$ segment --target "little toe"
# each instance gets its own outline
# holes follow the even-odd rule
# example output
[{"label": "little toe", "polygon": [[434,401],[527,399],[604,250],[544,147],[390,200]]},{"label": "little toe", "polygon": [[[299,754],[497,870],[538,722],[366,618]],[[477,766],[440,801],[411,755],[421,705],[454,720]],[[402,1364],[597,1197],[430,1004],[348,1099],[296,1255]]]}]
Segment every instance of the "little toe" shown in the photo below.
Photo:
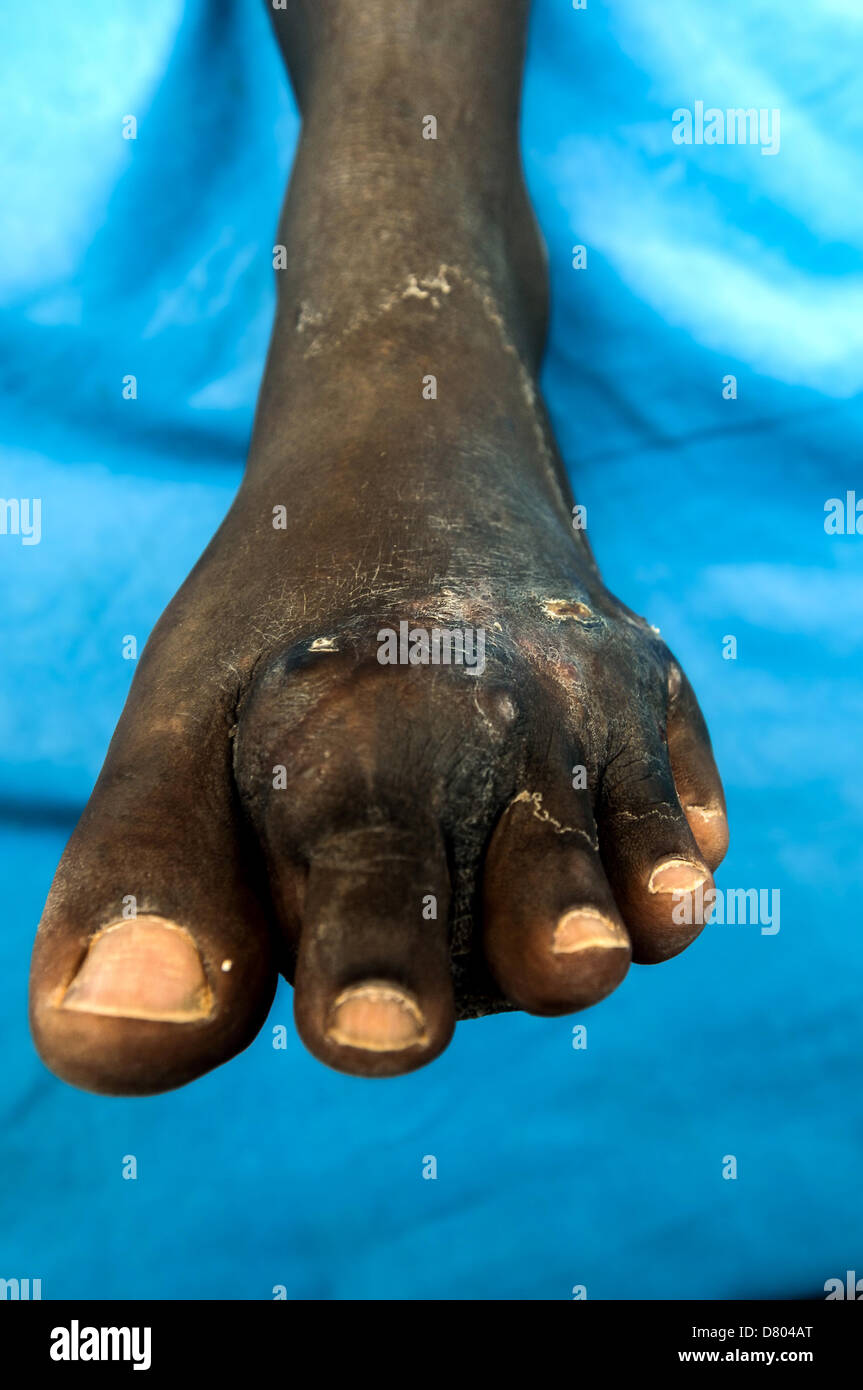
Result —
[{"label": "little toe", "polygon": [[698,846],[711,870],[715,870],[722,861],[728,848],[729,832],[725,801],[721,780],[715,762],[708,730],[691,685],[677,663],[672,662],[669,679],[668,733],[668,751],[678,797]]},{"label": "little toe", "polygon": [[657,736],[652,742],[646,734],[605,770],[597,805],[601,852],[609,879],[632,942],[634,960],[640,963],[660,962],[679,953],[699,934],[710,911],[703,909],[704,898],[713,888],[713,879],[678,799],[666,749]]}]

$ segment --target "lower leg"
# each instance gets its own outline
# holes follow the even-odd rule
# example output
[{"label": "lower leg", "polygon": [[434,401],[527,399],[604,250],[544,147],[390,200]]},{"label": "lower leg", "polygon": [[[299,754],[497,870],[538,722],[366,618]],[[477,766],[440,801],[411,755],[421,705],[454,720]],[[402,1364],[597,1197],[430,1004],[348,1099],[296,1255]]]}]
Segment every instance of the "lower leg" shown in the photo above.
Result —
[{"label": "lower leg", "polygon": [[384,291],[416,274],[418,267],[451,263],[483,281],[523,354],[535,367],[545,331],[546,291],[542,247],[522,179],[518,139],[518,111],[528,0],[480,0],[468,11],[445,0],[330,0],[327,4],[295,3],[272,15],[302,108],[303,128],[282,224],[290,262],[280,278],[283,302],[289,314],[307,301],[333,327],[375,310]]}]

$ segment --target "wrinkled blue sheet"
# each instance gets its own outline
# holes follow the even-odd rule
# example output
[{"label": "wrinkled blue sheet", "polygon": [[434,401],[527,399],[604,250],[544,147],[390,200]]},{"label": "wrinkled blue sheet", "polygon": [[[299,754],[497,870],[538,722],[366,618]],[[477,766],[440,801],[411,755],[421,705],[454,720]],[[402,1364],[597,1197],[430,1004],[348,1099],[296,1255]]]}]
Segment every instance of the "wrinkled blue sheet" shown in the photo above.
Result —
[{"label": "wrinkled blue sheet", "polygon": [[[293,1038],[287,986],[259,1040],[240,1059],[181,1092],[142,1101],[99,1099],[67,1088],[41,1068],[26,1033],[25,986],[30,941],[58,856],[97,772],[132,673],[120,650],[125,633],[144,638],[225,512],[240,476],[274,304],[269,249],[299,123],[261,5],[230,0],[89,0],[88,6],[8,7],[4,16],[0,342],[3,497],[42,499],[41,543],[0,535],[0,692],[3,925],[0,937],[0,1276],[42,1278],[43,1296],[268,1298],[279,1284],[293,1297],[566,1297],[581,1283],[592,1297],[785,1295],[812,1292],[863,1261],[860,910],[863,537],[825,534],[824,502],[863,485],[860,390],[863,385],[863,122],[859,97],[863,14],[855,0],[791,7],[780,0],[621,0],[575,12],[565,0],[536,0],[526,81],[523,138],[527,175],[550,251],[555,309],[544,381],[551,410],[609,586],[661,628],[698,688],[727,785],[734,840],[719,885],[781,890],[781,930],[711,926],[689,953],[660,968],[634,968],[621,991],[587,1016],[588,1049],[572,1049],[572,1021],[505,1016],[463,1026],[448,1053],[425,1072],[380,1085],[339,1076],[314,1063]],[[781,110],[781,149],[672,143],[672,112],[695,104]],[[288,1051],[271,1047],[276,1023],[289,1024]],[[137,375],[138,400],[122,400],[122,377]],[[137,1182],[120,1175],[127,1154],[138,1158]],[[128,114],[138,118],[137,141],[120,138]],[[587,246],[587,269],[571,268],[575,244]],[[438,1158],[437,1181],[421,1178],[427,1154]],[[725,1156],[737,1157],[737,1180],[722,1179]],[[737,400],[721,396],[727,374],[738,378]],[[737,660],[722,659],[727,636],[737,637]]]}]

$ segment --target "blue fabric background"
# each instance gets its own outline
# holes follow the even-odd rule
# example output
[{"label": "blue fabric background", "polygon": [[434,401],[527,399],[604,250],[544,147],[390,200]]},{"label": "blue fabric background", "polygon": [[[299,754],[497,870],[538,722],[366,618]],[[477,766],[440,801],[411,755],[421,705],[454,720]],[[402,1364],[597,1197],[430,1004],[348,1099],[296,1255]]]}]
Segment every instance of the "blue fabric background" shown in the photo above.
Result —
[{"label": "blue fabric background", "polygon": [[[92,0],[86,6],[4,7],[0,359],[2,374],[1,496],[43,498],[42,543],[1,535],[0,692],[3,927],[0,933],[0,1276],[42,1278],[44,1297],[269,1298],[278,1284],[292,1297],[568,1298],[577,1283],[593,1298],[779,1295],[818,1291],[828,1277],[863,1267],[859,1182],[863,1108],[860,1064],[863,538],[824,534],[824,501],[862,484],[863,13],[855,0],[798,7],[779,0],[616,0],[576,13],[567,0],[536,0],[526,81],[523,140],[527,174],[550,252],[555,310],[544,384],[608,585],[660,627],[699,690],[728,790],[733,839],[719,886],[781,889],[781,929],[709,927],[693,950],[659,969],[634,969],[619,992],[587,1016],[588,1050],[572,1050],[572,1021],[506,1016],[462,1026],[449,1052],[425,1072],[379,1085],[339,1076],[314,1062],[294,1039],[286,985],[259,1040],[239,1059],[184,1091],[143,1101],[102,1099],[70,1090],[41,1068],[26,1033],[25,990],[30,941],[61,849],[97,773],[133,670],[120,651],[125,633],[143,640],[226,510],[241,473],[273,306],[271,242],[299,123],[261,3]],[[694,104],[781,108],[781,151],[671,144],[671,112]],[[272,1025],[289,1025],[288,1051],[273,1050]],[[124,374],[138,376],[138,401],[121,399]],[[571,269],[573,244],[588,246],[587,270]],[[725,374],[739,377],[739,399],[721,399]],[[724,1155],[737,1156],[738,1181],[721,1179]],[[120,138],[125,115],[138,117],[137,141]],[[138,1181],[120,1176],[126,1154],[138,1157]],[[721,658],[725,635],[738,637],[737,660]],[[420,1175],[427,1154],[438,1158],[437,1182]]]}]

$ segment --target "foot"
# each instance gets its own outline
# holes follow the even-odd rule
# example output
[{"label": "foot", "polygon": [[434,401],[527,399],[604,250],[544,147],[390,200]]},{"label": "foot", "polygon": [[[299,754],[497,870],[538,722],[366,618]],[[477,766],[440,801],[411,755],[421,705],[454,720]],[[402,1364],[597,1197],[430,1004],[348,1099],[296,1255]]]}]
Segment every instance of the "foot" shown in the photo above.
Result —
[{"label": "foot", "polygon": [[[591,1006],[620,984],[631,960],[656,963],[680,952],[701,928],[677,922],[677,894],[709,885],[728,842],[723,796],[703,720],[688,682],[657,633],[605,590],[583,532],[572,527],[572,500],[535,387],[545,289],[540,249],[517,172],[506,159],[476,211],[465,193],[459,216],[419,198],[407,232],[384,237],[372,211],[364,249],[343,207],[357,207],[356,179],[397,204],[403,183],[386,161],[364,165],[350,145],[341,178],[304,192],[305,168],[333,167],[333,106],[315,118],[312,79],[296,83],[311,105],[280,239],[300,249],[283,284],[247,475],[226,521],[151,636],[97,785],[59,867],[37,938],[32,967],[31,1024],[45,1063],[73,1084],[108,1093],[149,1093],[184,1084],[245,1048],[265,1020],[280,970],[294,985],[297,1029],[312,1054],[336,1069],[373,1077],[406,1072],[431,1060],[445,1048],[457,1020],[511,1007],[551,1016]],[[513,47],[509,24],[490,10],[476,43]],[[466,661],[440,661],[434,633],[466,634]],[[441,155],[450,188],[457,186],[461,154]],[[320,252],[321,199],[334,250]],[[422,109],[447,109],[441,93],[420,93]]]}]

